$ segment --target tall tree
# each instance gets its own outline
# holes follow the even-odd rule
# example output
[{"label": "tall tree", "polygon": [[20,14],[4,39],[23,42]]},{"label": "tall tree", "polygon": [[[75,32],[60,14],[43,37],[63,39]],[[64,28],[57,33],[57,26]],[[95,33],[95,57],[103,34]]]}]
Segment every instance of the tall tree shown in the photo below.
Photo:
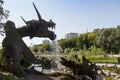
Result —
[{"label": "tall tree", "polygon": [[118,53],[120,48],[120,34],[119,36],[120,30],[120,26],[116,27],[118,28],[106,28],[101,30],[97,33],[97,37],[96,40],[97,38],[96,42],[97,40],[97,45],[102,48],[108,53],[114,52],[112,53]]},{"label": "tall tree", "polygon": [[5,20],[8,16],[9,11],[4,9],[2,6],[4,2],[3,0],[0,0],[0,21],[5,18]]},{"label": "tall tree", "polygon": [[9,15],[8,16],[9,12],[9,11],[4,9],[2,6],[4,2],[3,0],[0,0],[0,34],[3,35],[3,31],[4,33],[3,28],[4,23],[2,23],[2,21],[3,19],[7,19]]},{"label": "tall tree", "polygon": [[67,48],[76,48],[76,37],[72,38],[69,38],[60,40],[59,44],[63,50]]}]

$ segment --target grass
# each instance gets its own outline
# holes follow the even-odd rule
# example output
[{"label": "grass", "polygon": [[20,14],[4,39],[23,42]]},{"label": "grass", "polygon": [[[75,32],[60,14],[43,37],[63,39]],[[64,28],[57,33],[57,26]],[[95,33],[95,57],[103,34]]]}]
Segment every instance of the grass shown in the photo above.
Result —
[{"label": "grass", "polygon": [[91,52],[88,50],[81,50],[79,51],[72,51],[68,54],[70,55],[67,55],[67,58],[71,60],[74,60],[74,55],[79,55],[77,56],[81,59],[79,60],[82,60],[82,57],[83,55],[92,62],[99,63],[118,63],[118,61],[117,57],[109,56],[104,57],[102,54],[95,54]]},{"label": "grass", "polygon": [[109,57],[97,56],[90,56],[92,57],[88,57],[88,58],[91,62],[100,63],[118,63],[117,57]]},{"label": "grass", "polygon": [[120,68],[110,67],[101,67],[102,70],[109,70],[118,74],[120,74]]}]

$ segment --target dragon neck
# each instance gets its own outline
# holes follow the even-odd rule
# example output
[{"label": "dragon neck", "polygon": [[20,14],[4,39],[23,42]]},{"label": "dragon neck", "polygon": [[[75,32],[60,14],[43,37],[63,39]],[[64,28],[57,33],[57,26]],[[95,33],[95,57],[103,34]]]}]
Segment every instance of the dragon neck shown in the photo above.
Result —
[{"label": "dragon neck", "polygon": [[25,37],[33,35],[32,34],[32,32],[30,28],[26,26],[21,26],[23,27],[17,28],[17,30],[21,37]]}]

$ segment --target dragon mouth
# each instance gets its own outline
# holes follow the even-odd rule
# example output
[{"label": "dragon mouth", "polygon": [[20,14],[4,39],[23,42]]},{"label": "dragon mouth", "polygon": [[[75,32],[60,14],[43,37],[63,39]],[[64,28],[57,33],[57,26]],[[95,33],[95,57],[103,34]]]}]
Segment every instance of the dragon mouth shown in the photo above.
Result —
[{"label": "dragon mouth", "polygon": [[[56,38],[56,34],[54,32],[55,26],[49,26],[49,27],[46,28],[48,29],[44,28],[41,32],[41,30],[37,30],[39,31],[34,35],[37,37],[49,38],[51,40],[55,40]],[[31,36],[31,38],[32,38],[32,37]]]},{"label": "dragon mouth", "polygon": [[55,29],[55,25],[51,26],[48,26],[48,30],[52,30]]},{"label": "dragon mouth", "polygon": [[53,32],[55,32],[54,29],[55,31],[55,26],[51,26],[47,28],[49,29],[48,30],[50,33],[49,37],[51,40],[55,40],[56,38],[56,34]]}]

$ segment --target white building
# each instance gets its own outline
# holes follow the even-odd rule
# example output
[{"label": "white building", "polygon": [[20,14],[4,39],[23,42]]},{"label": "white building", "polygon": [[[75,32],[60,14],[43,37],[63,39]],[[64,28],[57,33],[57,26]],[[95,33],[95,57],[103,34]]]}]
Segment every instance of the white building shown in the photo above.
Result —
[{"label": "white building", "polygon": [[50,43],[50,41],[46,39],[41,42],[43,43]]},{"label": "white building", "polygon": [[65,35],[65,38],[72,38],[78,36],[78,33],[69,33]]}]

